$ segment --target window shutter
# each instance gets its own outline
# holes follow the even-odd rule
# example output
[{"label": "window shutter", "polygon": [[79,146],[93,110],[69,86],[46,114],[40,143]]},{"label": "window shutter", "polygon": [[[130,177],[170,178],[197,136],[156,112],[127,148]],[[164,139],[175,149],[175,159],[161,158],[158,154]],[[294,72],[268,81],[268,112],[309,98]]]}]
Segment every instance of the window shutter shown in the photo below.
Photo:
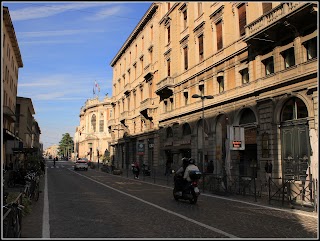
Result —
[{"label": "window shutter", "polygon": [[199,36],[199,55],[202,55],[203,53],[203,35]]},{"label": "window shutter", "polygon": [[220,20],[216,25],[217,41],[217,48],[218,50],[222,49],[223,45],[222,36],[222,23]]},{"label": "window shutter", "polygon": [[263,14],[264,14],[271,10],[272,8],[272,3],[262,3],[263,10]]},{"label": "window shutter", "polygon": [[185,65],[184,66],[186,71],[188,68],[188,49],[186,46],[184,49],[184,61]]},{"label": "window shutter", "polygon": [[246,8],[245,4],[243,4],[238,8],[239,22],[240,36],[243,36],[245,33],[245,28],[244,28],[246,24]]}]

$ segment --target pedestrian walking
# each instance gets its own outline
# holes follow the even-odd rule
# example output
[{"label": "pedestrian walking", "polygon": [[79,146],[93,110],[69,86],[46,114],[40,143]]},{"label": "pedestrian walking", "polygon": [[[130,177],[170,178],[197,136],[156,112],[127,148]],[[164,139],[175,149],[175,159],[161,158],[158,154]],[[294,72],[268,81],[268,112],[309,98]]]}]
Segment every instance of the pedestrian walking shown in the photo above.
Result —
[{"label": "pedestrian walking", "polygon": [[272,168],[273,168],[272,164],[270,160],[268,160],[265,165],[266,179],[266,184],[264,185],[267,185],[269,181],[269,180],[272,176]]},{"label": "pedestrian walking", "polygon": [[135,179],[139,179],[139,177],[140,169],[139,164],[136,160],[132,165],[132,169],[134,176]]}]

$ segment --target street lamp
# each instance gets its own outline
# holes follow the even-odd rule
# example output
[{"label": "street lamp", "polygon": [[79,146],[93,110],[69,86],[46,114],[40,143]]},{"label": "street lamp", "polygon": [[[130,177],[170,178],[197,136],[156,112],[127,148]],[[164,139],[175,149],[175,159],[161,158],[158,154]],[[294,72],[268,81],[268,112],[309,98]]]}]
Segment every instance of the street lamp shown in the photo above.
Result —
[{"label": "street lamp", "polygon": [[201,95],[195,94],[191,96],[193,97],[191,98],[201,98],[202,104],[202,167],[203,185],[203,193],[204,191],[204,172],[205,174],[204,166],[205,150],[205,145],[204,140],[205,142],[204,133],[204,124],[205,126],[204,119],[204,99],[211,99],[215,98],[211,95]]}]

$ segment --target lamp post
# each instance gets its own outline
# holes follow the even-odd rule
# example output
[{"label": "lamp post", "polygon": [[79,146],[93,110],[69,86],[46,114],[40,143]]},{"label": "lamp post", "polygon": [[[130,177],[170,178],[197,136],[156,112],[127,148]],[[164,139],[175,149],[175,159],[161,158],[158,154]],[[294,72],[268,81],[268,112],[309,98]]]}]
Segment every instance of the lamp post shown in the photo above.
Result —
[{"label": "lamp post", "polygon": [[211,99],[215,98],[211,95],[201,95],[195,94],[191,96],[193,97],[191,98],[201,98],[202,104],[202,167],[203,185],[203,193],[204,191],[204,174],[205,172],[204,167],[205,149],[205,145],[204,140],[205,142],[204,131],[204,124],[205,126],[204,119],[204,99]]}]

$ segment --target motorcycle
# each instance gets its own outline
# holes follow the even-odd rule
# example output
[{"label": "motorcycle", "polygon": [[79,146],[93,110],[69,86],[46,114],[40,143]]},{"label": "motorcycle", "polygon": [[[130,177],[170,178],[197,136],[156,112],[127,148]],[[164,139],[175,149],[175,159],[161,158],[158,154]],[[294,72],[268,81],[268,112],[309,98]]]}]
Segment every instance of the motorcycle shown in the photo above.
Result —
[{"label": "motorcycle", "polygon": [[180,200],[178,199],[190,200],[188,201],[192,204],[196,204],[199,196],[200,195],[200,191],[198,187],[198,182],[201,177],[202,173],[199,171],[191,171],[189,174],[189,176],[191,180],[191,182],[187,182],[184,186],[182,190],[178,190],[177,183],[177,178],[180,178],[176,176],[175,175],[174,182],[173,196],[176,201]]}]

